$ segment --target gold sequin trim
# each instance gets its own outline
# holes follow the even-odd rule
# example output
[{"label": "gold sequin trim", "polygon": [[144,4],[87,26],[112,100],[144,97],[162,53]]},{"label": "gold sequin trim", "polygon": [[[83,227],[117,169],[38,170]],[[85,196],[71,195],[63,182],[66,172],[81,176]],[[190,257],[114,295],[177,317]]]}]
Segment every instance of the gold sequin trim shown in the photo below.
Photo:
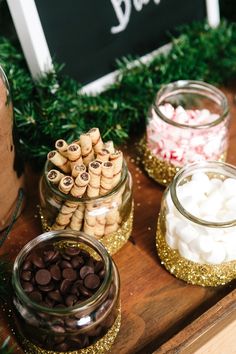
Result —
[{"label": "gold sequin trim", "polygon": [[[114,254],[124,246],[127,242],[131,234],[133,226],[133,221],[134,207],[132,202],[132,205],[130,213],[127,219],[121,226],[118,230],[112,233],[107,235],[100,239],[99,240],[105,247],[110,255]],[[41,218],[42,227],[44,231],[50,231],[50,228],[51,229],[42,213],[41,209],[39,209],[40,218]]]},{"label": "gold sequin trim", "polygon": [[113,325],[105,335],[95,343],[89,347],[73,351],[59,352],[57,352],[49,350],[45,350],[37,346],[31,342],[24,338],[21,340],[22,344],[23,349],[24,347],[24,352],[28,354],[103,354],[108,352],[111,348],[119,331],[121,323],[121,310],[119,307],[118,314],[118,315]]},{"label": "gold sequin trim", "polygon": [[[178,167],[163,160],[159,160],[156,156],[152,154],[152,152],[148,149],[146,141],[146,137],[143,137],[139,143],[139,145],[138,149],[141,155],[141,160],[144,167],[149,176],[162,185],[167,186],[171,182],[175,175],[182,167],[182,166]],[[223,153],[220,157],[218,161],[222,162],[226,160],[226,153]]]},{"label": "gold sequin trim", "polygon": [[158,254],[161,260],[161,264],[163,264],[168,271],[176,277],[194,285],[209,286],[216,286],[223,285],[227,283],[236,278],[236,261],[226,262],[219,265],[199,264],[186,259],[180,256],[179,252],[170,248],[166,242],[165,235],[161,232],[160,221],[160,217],[157,224],[156,245]]}]

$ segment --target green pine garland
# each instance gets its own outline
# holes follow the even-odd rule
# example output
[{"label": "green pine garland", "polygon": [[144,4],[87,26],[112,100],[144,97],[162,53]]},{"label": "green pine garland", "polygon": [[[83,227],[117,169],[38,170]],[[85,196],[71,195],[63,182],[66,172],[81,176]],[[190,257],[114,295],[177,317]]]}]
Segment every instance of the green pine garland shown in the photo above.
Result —
[{"label": "green pine garland", "polygon": [[44,160],[46,154],[52,147],[55,140],[61,138],[71,141],[75,139],[83,132],[94,126],[99,126],[104,140],[112,139],[117,144],[124,142],[132,132],[136,133],[143,129],[148,107],[152,101],[155,94],[161,85],[180,79],[188,79],[203,80],[210,83],[217,84],[225,83],[236,75],[236,24],[223,21],[217,29],[211,29],[204,23],[195,23],[181,29],[181,36],[172,39],[172,49],[165,55],[158,55],[147,65],[140,65],[130,69],[126,68],[127,60],[118,63],[121,73],[116,83],[110,86],[108,90],[95,97],[78,94],[81,87],[75,80],[63,75],[60,67],[56,66],[55,72],[47,75],[36,82],[31,79],[23,56],[20,51],[13,47],[9,41],[0,38],[0,63],[4,67],[10,83],[14,102],[16,123],[22,149],[25,158],[35,158]]}]

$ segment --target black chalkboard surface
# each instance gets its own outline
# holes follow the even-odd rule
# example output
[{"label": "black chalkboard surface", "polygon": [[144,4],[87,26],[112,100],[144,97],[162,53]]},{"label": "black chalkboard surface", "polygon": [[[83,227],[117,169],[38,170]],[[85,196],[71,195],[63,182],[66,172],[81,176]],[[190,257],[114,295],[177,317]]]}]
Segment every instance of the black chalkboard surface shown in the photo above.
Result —
[{"label": "black chalkboard surface", "polygon": [[65,72],[84,84],[92,81],[114,70],[116,59],[129,55],[139,56],[150,52],[168,41],[167,31],[172,30],[179,25],[206,18],[206,7],[205,0],[81,0],[35,0],[37,8],[49,48],[52,56],[57,62],[66,64]]}]

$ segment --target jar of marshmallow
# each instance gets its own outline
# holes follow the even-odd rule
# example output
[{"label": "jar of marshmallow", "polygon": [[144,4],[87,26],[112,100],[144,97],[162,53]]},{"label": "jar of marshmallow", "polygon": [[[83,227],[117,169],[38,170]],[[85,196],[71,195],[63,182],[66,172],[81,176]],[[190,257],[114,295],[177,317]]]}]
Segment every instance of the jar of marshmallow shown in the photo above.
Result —
[{"label": "jar of marshmallow", "polygon": [[154,102],[150,108],[147,120],[146,135],[141,144],[143,152],[143,158],[144,166],[149,175],[162,185],[168,185],[171,181],[178,170],[187,164],[200,161],[210,160],[225,161],[227,152],[228,142],[229,109],[227,100],[224,94],[218,89],[213,86],[203,82],[197,81],[187,81],[181,80],[167,85],[160,89],[155,98]]},{"label": "jar of marshmallow", "polygon": [[177,277],[190,283],[205,286],[215,286],[222,285],[236,278],[236,167],[222,162],[210,161],[192,163],[181,169],[176,175],[163,196],[158,222],[156,243],[159,256],[166,269]]}]

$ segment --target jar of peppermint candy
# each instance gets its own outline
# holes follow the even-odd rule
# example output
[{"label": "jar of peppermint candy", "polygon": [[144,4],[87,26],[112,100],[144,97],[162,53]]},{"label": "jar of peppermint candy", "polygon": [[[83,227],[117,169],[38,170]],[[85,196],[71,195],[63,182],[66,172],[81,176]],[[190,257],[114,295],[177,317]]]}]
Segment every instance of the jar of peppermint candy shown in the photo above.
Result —
[{"label": "jar of peppermint candy", "polygon": [[153,104],[150,108],[147,121],[146,136],[142,142],[144,167],[148,174],[158,182],[164,185],[168,185],[178,170],[187,164],[200,161],[209,160],[225,161],[228,145],[229,109],[227,99],[221,91],[213,86],[204,82],[196,81],[181,80],[162,87],[156,96]]}]

